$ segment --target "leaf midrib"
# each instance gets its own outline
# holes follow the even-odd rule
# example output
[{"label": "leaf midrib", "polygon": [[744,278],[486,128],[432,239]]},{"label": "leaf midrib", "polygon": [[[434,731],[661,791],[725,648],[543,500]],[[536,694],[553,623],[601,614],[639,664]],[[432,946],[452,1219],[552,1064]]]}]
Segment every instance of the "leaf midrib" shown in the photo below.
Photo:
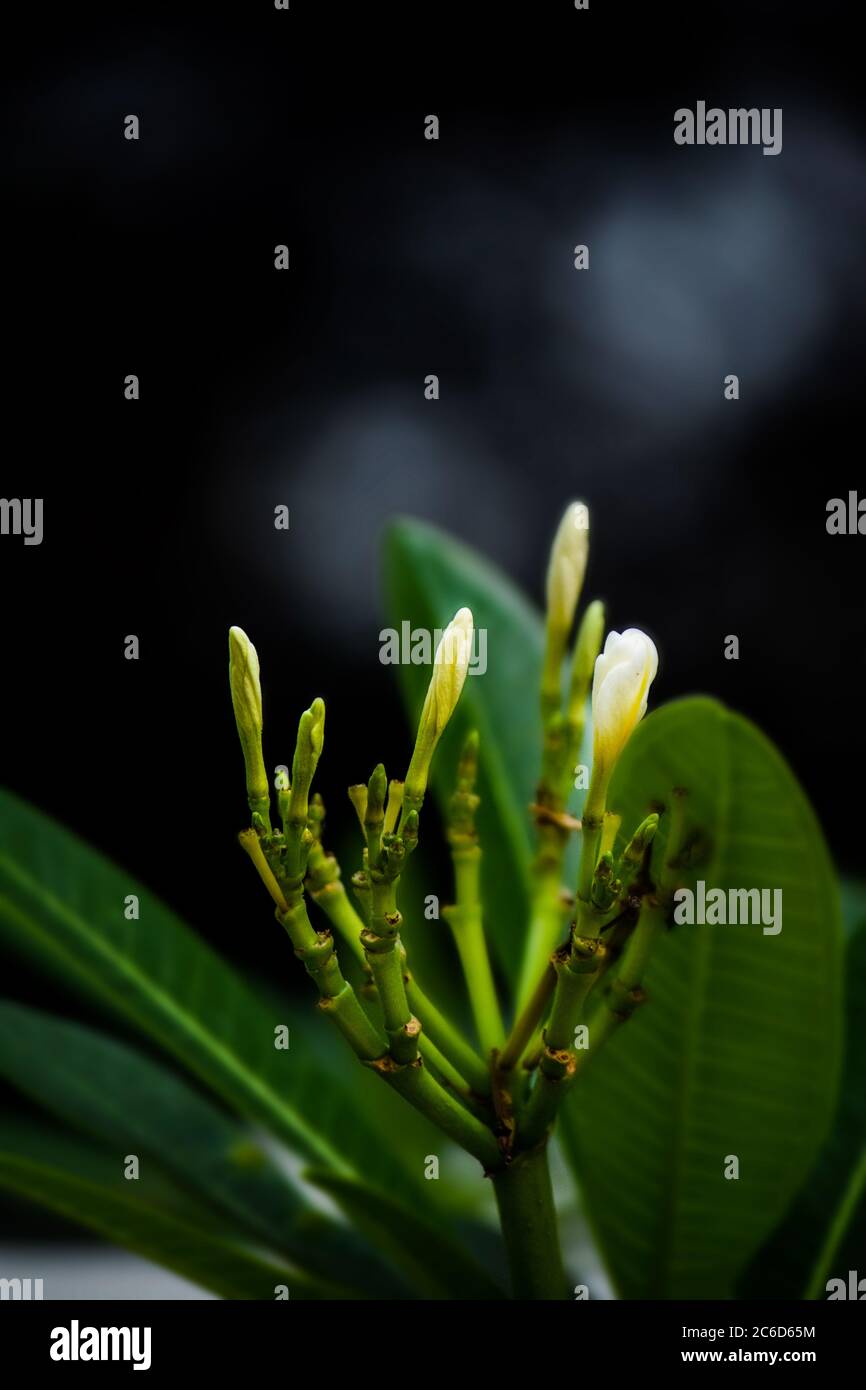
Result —
[{"label": "leaf midrib", "polygon": [[[671,1160],[672,1180],[667,1186],[664,1206],[665,1218],[662,1225],[662,1249],[659,1267],[664,1297],[670,1297],[674,1250],[679,1247],[678,1232],[679,1194],[685,1166],[686,1119],[693,1091],[696,1068],[696,1047],[712,944],[709,932],[696,932],[697,943],[684,1027],[684,1040],[681,1050],[681,1085],[676,1094],[674,1141]],[[731,797],[731,763],[729,741],[721,726],[728,721],[718,718],[723,749],[719,794],[716,801],[717,816],[716,823],[727,826],[726,817]],[[722,836],[714,837],[712,854],[708,867],[708,876],[713,882],[724,857],[722,848],[726,841]]]}]

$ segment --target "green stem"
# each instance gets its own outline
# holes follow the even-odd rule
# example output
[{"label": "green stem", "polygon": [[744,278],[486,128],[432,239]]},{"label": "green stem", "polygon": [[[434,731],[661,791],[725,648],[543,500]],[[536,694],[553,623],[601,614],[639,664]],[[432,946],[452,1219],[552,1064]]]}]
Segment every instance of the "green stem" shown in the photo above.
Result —
[{"label": "green stem", "polygon": [[594,938],[575,938],[570,949],[555,959],[557,985],[550,1017],[544,1033],[544,1044],[534,1085],[525,1113],[520,1122],[518,1138],[521,1147],[534,1147],[552,1125],[575,1070],[574,1036],[581,1019],[586,999],[596,979],[605,948]]},{"label": "green stem", "polygon": [[385,1045],[379,1033],[366,1014],[351,985],[345,982],[342,991],[335,996],[321,996],[317,1006],[337,1027],[359,1059],[364,1062],[372,1062],[383,1055]]},{"label": "green stem", "polygon": [[453,851],[457,893],[457,905],[443,913],[450,925],[461,962],[477,1032],[484,1054],[488,1055],[501,1044],[505,1032],[483,930],[479,890],[480,850],[476,847]]},{"label": "green stem", "polygon": [[[303,897],[285,912],[276,912],[298,955],[320,992],[319,1008],[333,1021],[360,1060],[377,1071],[379,1075],[431,1121],[474,1156],[490,1171],[501,1161],[501,1152],[491,1130],[443,1087],[417,1057],[420,1024],[406,1009],[406,1020],[398,1026],[394,1023],[405,997],[399,939],[394,948],[373,954],[373,960],[386,961],[385,972],[376,976],[385,1013],[390,1049],[363,1009],[352,986],[342,977],[331,934],[316,933],[309,921]],[[399,988],[395,988],[392,976],[395,963],[399,974]]]},{"label": "green stem", "polygon": [[545,1040],[548,1047],[554,1050],[564,1050],[573,1046],[575,1030],[580,1020],[585,1000],[597,977],[597,973],[605,948],[594,938],[574,938],[568,951],[556,959],[557,986],[550,1017],[545,1032]]},{"label": "green stem", "polygon": [[480,886],[482,852],[478,842],[476,816],[480,801],[475,789],[478,772],[478,734],[472,730],[464,742],[458,762],[456,788],[449,802],[447,836],[451,849],[455,883],[456,907],[447,908],[443,913],[451,928],[460,958],[478,1036],[483,1051],[488,1057],[504,1040],[504,1028],[484,934]]},{"label": "green stem", "polygon": [[323,910],[334,928],[340,935],[359,962],[365,964],[366,958],[361,936],[364,929],[364,924],[354,908],[340,879],[336,877],[318,887],[310,886],[310,895],[315,903]]},{"label": "green stem", "polygon": [[[665,903],[675,883],[678,859],[686,839],[686,792],[681,788],[673,788],[672,793],[669,828],[665,857],[658,874],[657,895],[643,897],[637,923],[627,942],[621,964],[614,979],[606,986],[602,1001],[589,1020],[589,1048],[577,1053],[568,1084],[572,1084],[602,1047],[643,1001],[642,982],[652,948],[665,926]],[[589,904],[578,901],[578,925],[588,935],[594,935],[593,922],[600,931],[612,918],[594,913]],[[633,851],[642,860],[646,846],[641,842]],[[651,844],[656,830],[657,822],[651,825]],[[645,835],[648,827],[645,821],[639,829]]]},{"label": "green stem", "polygon": [[487,1066],[467,1042],[457,1028],[425,994],[410,973],[404,970],[404,979],[409,1003],[413,1014],[421,1020],[425,1032],[465,1077],[474,1093],[486,1097],[490,1092],[490,1073]]},{"label": "green stem", "polygon": [[370,970],[377,989],[391,1052],[396,1061],[405,1064],[417,1058],[420,1026],[410,1009],[405,987],[399,930],[402,920],[396,901],[396,879],[383,878],[377,870],[371,871],[373,903],[370,925],[363,933],[362,942]]},{"label": "green stem", "polygon": [[531,912],[517,992],[517,1007],[520,1012],[527,1006],[536,983],[552,953],[562,942],[566,934],[564,906],[561,894],[562,870],[562,855],[550,853],[554,847],[552,843],[547,852],[540,855],[533,870],[533,886]]},{"label": "green stem", "polygon": [[498,1058],[498,1067],[501,1072],[508,1072],[517,1066],[525,1050],[535,1033],[556,984],[556,973],[549,961],[526,1005],[516,1021],[513,1029]]},{"label": "green stem", "polygon": [[437,1047],[427,1034],[422,1032],[419,1038],[419,1049],[425,1061],[433,1070],[441,1081],[453,1090],[470,1109],[476,1110],[476,1098],[465,1079]]},{"label": "green stem", "polygon": [[365,867],[353,873],[350,881],[361,912],[362,927],[368,924],[372,913],[372,893],[368,871]]},{"label": "green stem", "polygon": [[515,1158],[509,1165],[493,1175],[493,1183],[511,1275],[513,1296],[522,1300],[563,1300],[566,1295],[566,1278],[563,1266],[546,1146],[542,1145]]},{"label": "green stem", "polygon": [[608,784],[610,773],[599,772],[594,766],[582,817],[581,848],[577,895],[579,902],[589,903],[593,879],[603,833]]},{"label": "green stem", "polygon": [[342,976],[331,933],[316,933],[309,921],[304,900],[302,898],[284,912],[277,911],[276,916],[288,934],[297,957],[301,960],[320,993],[319,1007],[335,1024],[361,1061],[370,1061],[382,1055],[386,1048],[385,1041],[367,1016],[352,987]]},{"label": "green stem", "polygon": [[648,960],[654,944],[664,928],[664,910],[656,900],[644,899],[638,922],[627,944],[621,965],[588,1023],[589,1047],[577,1053],[571,1081],[583,1073],[593,1057],[597,1056],[603,1045],[633,1013],[643,1000],[642,982]]},{"label": "green stem", "polygon": [[866,1149],[864,1149],[859,1162],[855,1167],[845,1191],[835,1211],[823,1245],[816,1262],[803,1298],[809,1300],[815,1300],[825,1293],[831,1265],[850,1223],[851,1217],[866,1187]]},{"label": "green stem", "polygon": [[578,899],[585,903],[589,901],[593,877],[604,827],[603,810],[598,816],[584,815],[582,823],[582,840],[578,887]]},{"label": "green stem", "polygon": [[379,1075],[411,1104],[479,1161],[487,1172],[495,1172],[505,1162],[502,1152],[491,1130],[470,1112],[436,1080],[420,1058],[408,1064],[400,1064],[387,1055],[368,1063]]},{"label": "green stem", "polygon": [[579,626],[572,666],[571,684],[564,715],[561,709],[560,668],[562,652],[558,652],[548,627],[541,696],[543,738],[541,768],[537,799],[538,852],[533,868],[534,881],[532,911],[517,993],[518,1011],[524,1008],[549,956],[560,946],[564,932],[560,889],[569,835],[573,825],[565,814],[572,791],[574,769],[581,750],[585,727],[586,701],[603,632],[604,608],[597,600],[587,610]]}]

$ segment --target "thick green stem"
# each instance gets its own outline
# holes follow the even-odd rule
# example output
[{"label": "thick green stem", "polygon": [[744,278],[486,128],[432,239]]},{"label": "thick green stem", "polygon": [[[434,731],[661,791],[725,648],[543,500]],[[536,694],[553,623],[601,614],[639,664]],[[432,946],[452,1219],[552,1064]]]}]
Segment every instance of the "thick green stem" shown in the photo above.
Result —
[{"label": "thick green stem", "polygon": [[386,1047],[379,1033],[366,1014],[351,985],[345,982],[343,988],[337,995],[320,997],[318,1006],[333,1022],[361,1061],[370,1062],[382,1056]]},{"label": "thick green stem", "polygon": [[510,1271],[514,1298],[524,1300],[563,1300],[566,1296],[566,1278],[563,1266],[546,1146],[542,1145],[517,1157],[506,1167],[492,1176]]},{"label": "thick green stem", "polygon": [[362,933],[362,942],[373,979],[376,985],[392,1056],[400,1063],[410,1063],[417,1057],[420,1026],[410,1009],[405,986],[399,930],[402,919],[396,904],[396,879],[384,878],[375,870],[371,871],[373,902],[370,926]]},{"label": "thick green stem", "polygon": [[555,960],[557,987],[549,1020],[545,1032],[545,1042],[550,1049],[563,1050],[573,1046],[575,1030],[580,1021],[585,1001],[597,977],[597,973],[604,954],[604,947],[598,940],[590,938],[575,938],[568,949]]},{"label": "thick green stem", "polygon": [[532,1093],[524,1115],[519,1123],[518,1141],[521,1146],[532,1147],[539,1142],[552,1124],[575,1069],[574,1041],[576,1028],[581,1019],[586,999],[597,978],[604,947],[594,938],[573,939],[570,949],[555,959],[557,985],[550,1017],[544,1033],[544,1046]]},{"label": "thick green stem", "polygon": [[603,811],[597,816],[584,816],[582,823],[582,840],[578,887],[578,898],[583,902],[588,902],[604,826]]}]

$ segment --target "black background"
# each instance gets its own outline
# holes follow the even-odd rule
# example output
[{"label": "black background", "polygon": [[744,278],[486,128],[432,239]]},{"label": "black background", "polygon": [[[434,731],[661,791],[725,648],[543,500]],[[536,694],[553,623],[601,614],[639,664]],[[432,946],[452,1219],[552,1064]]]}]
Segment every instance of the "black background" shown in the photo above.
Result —
[{"label": "black background", "polygon": [[[246,808],[226,678],[226,628],[237,622],[253,636],[263,662],[268,762],[289,761],[297,713],[320,693],[330,708],[322,788],[342,817],[344,784],[364,778],[380,755],[399,774],[410,747],[391,672],[379,665],[378,534],[390,515],[412,513],[446,526],[505,566],[540,602],[547,543],[567,500],[585,498],[594,518],[587,594],[605,597],[612,626],[645,626],[661,649],[655,700],[709,691],[755,719],[782,748],[815,803],[840,866],[862,869],[863,826],[854,809],[863,769],[863,537],[826,535],[826,501],[866,484],[862,444],[866,155],[852,9],[839,5],[573,6],[569,0],[533,5],[342,5],[294,0],[288,14],[250,1],[232,6],[37,7],[7,33],[6,396],[3,495],[44,497],[44,544],[0,543],[4,616],[3,782],[111,854],[238,961],[283,973],[285,943],[250,920],[249,867],[232,843]],[[675,147],[672,112],[702,99],[709,105],[783,107],[784,149]],[[4,986],[44,1004],[48,990],[13,967]],[[358,746],[359,705],[375,710],[376,746]],[[574,272],[572,247],[589,243],[591,271]],[[741,400],[722,399],[726,373],[740,374]],[[291,271],[273,270],[275,244],[290,245]],[[273,530],[275,504],[291,507],[291,531]],[[128,372],[141,376],[141,401],[122,398]],[[440,375],[441,400],[424,401],[424,376]],[[123,139],[123,117],[140,115],[141,140]],[[422,138],[426,114],[440,116],[439,142]],[[123,640],[139,635],[141,660],[124,661]],[[724,638],[739,635],[740,661],[723,660]]]}]

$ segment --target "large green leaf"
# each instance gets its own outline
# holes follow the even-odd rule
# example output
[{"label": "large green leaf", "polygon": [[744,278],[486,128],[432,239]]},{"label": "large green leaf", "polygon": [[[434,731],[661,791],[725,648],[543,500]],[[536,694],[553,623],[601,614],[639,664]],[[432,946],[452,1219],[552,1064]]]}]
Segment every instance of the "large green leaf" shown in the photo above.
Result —
[{"label": "large green leaf", "polygon": [[[153,895],[60,825],[6,792],[0,792],[0,931],[15,948],[32,953],[71,989],[79,990],[137,1026],[246,1117],[260,1122],[304,1158],[350,1175],[363,1171],[373,1156],[377,1177],[386,1188],[423,1196],[422,1185],[408,1174],[398,1149],[368,1125],[362,1104],[363,1082],[376,1082],[365,1074],[350,1089],[320,1065],[316,1053],[316,1030],[328,1027],[311,1009],[304,1026],[292,1030],[289,1050],[274,1047],[274,1029],[288,1017],[253,990]],[[126,920],[123,904],[131,893],[139,897],[139,920]],[[363,1070],[347,1055],[346,1066]]]},{"label": "large green leaf", "polygon": [[844,876],[840,877],[840,893],[844,928],[849,936],[857,930],[866,917],[866,882],[860,879]]},{"label": "large green leaf", "polygon": [[139,1179],[125,1179],[121,1159],[62,1133],[23,1122],[4,1122],[0,1143],[0,1186],[52,1210],[224,1297],[244,1299],[275,1299],[277,1286],[286,1285],[291,1299],[318,1299],[351,1297],[350,1290],[313,1279],[269,1252],[242,1239],[227,1223],[215,1221],[213,1213],[174,1189],[154,1164],[142,1164]]},{"label": "large green leaf", "polygon": [[336,1201],[357,1228],[369,1235],[372,1242],[390,1252],[396,1263],[426,1296],[436,1299],[490,1300],[504,1297],[502,1290],[464,1249],[460,1241],[424,1217],[408,1210],[406,1206],[364,1185],[329,1173],[309,1171],[306,1176]]},{"label": "large green leaf", "polygon": [[[563,1119],[563,1135],[616,1283],[626,1297],[726,1297],[740,1270],[776,1224],[815,1160],[832,1115],[839,1066],[841,930],[836,882],[819,825],[793,774],[767,739],[750,723],[712,700],[680,700],[651,715],[637,731],[615,775],[609,805],[624,816],[623,831],[630,831],[653,801],[666,801],[673,786],[687,788],[689,823],[703,833],[709,849],[695,872],[709,887],[782,889],[784,925],[779,935],[764,935],[759,925],[677,926],[658,944],[646,977],[649,1000],[615,1036],[575,1087]],[[724,1179],[727,1155],[739,1158],[739,1179]],[[654,853],[664,853],[663,834]]]},{"label": "large green leaf", "polygon": [[403,1297],[406,1289],[382,1267],[371,1249],[346,1227],[315,1208],[299,1185],[289,1180],[245,1129],[162,1066],[107,1037],[6,1000],[0,1003],[0,1075],[73,1127],[85,1132],[120,1155],[131,1152],[169,1172],[174,1182],[228,1214],[233,1225],[282,1254],[307,1273],[337,1283],[350,1282],[376,1297]]},{"label": "large green leaf", "polygon": [[820,1158],[781,1225],[752,1264],[739,1292],[745,1297],[774,1299],[805,1296],[826,1298],[826,1283],[831,1277],[846,1280],[851,1268],[866,1276],[863,1257],[866,1250],[866,920],[847,942],[845,973],[847,1003],[845,1060],[839,1105],[831,1134]]},{"label": "large green leaf", "polygon": [[[433,787],[441,806],[453,792],[457,753],[467,730],[475,726],[479,730],[481,767],[479,829],[484,850],[483,889],[491,942],[507,975],[513,982],[520,965],[528,906],[528,872],[533,848],[528,808],[533,798],[539,769],[540,719],[537,696],[543,647],[543,628],[537,612],[502,573],[445,533],[418,521],[402,520],[390,527],[385,544],[386,605],[389,624],[399,632],[403,623],[431,631],[444,628],[459,607],[470,606],[476,627],[487,633],[487,672],[468,676],[458,708],[434,760]],[[432,671],[428,665],[400,664],[399,675],[414,728]]]}]

